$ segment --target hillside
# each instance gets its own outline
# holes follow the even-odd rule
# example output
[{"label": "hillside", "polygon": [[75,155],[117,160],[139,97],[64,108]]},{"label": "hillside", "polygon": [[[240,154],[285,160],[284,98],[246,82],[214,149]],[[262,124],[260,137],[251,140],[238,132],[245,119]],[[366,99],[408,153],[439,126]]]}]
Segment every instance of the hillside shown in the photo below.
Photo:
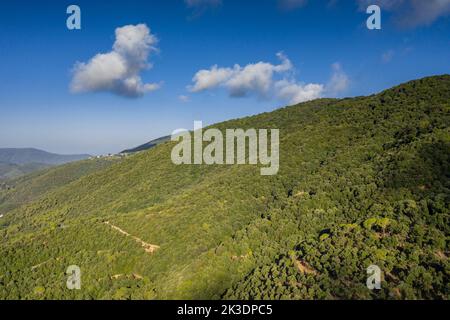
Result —
[{"label": "hillside", "polygon": [[[214,128],[280,128],[280,171],[275,176],[261,176],[258,166],[249,165],[175,166],[171,161],[172,142],[163,143],[66,184],[62,183],[30,202],[10,209],[0,220],[0,299],[176,299],[262,299],[449,299],[450,171],[450,75],[444,75],[412,81],[372,96],[343,99],[321,99],[250,117],[219,123]],[[375,263],[383,270],[384,278],[381,291],[371,291],[366,288],[366,267]],[[82,269],[82,290],[67,291],[65,269],[74,263]]]},{"label": "hillside", "polygon": [[13,179],[27,174],[33,172],[43,169],[48,167],[50,165],[36,163],[22,164],[14,164],[12,163],[0,162],[0,180],[2,180]]},{"label": "hillside", "polygon": [[125,154],[123,153],[136,153],[136,152],[148,150],[160,144],[170,140],[170,136],[165,136],[150,141],[137,147],[125,150],[119,153]]},{"label": "hillside", "polygon": [[81,155],[63,155],[51,153],[42,150],[31,148],[0,148],[0,162],[22,165],[25,164],[34,163],[52,165],[57,165],[80,160],[87,158],[91,156],[85,154]]},{"label": "hillside", "polygon": [[51,166],[58,165],[89,158],[89,155],[61,155],[31,148],[0,148],[0,180],[13,179]]},{"label": "hillside", "polygon": [[78,179],[83,176],[90,174],[105,168],[121,160],[117,158],[103,158],[95,159],[83,160],[49,168],[26,175],[6,181],[3,189],[0,185],[0,214],[4,214],[13,209],[26,203],[30,202],[51,191],[68,184]]}]

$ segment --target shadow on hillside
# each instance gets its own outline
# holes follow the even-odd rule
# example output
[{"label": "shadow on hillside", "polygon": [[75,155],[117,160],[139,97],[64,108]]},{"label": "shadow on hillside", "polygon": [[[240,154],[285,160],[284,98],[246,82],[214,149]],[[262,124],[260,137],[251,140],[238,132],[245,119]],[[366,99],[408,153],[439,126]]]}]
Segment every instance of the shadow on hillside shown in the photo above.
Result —
[{"label": "shadow on hillside", "polygon": [[414,194],[446,193],[450,187],[450,143],[441,140],[436,142],[423,144],[417,152],[410,158],[405,159],[402,155],[397,155],[394,161],[389,164],[389,168],[383,175],[384,183],[385,187],[394,189],[403,188],[407,188]]}]

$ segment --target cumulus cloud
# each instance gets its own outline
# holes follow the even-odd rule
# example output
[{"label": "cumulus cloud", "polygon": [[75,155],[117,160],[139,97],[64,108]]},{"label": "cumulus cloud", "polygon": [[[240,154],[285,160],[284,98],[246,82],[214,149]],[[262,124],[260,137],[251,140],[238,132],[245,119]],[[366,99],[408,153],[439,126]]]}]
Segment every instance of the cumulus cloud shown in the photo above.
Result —
[{"label": "cumulus cloud", "polygon": [[243,67],[237,64],[230,68],[219,68],[216,64],[208,70],[201,70],[196,73],[193,78],[194,85],[189,88],[191,92],[198,92],[218,87],[226,87],[231,97],[243,97],[254,93],[261,97],[265,97],[268,95],[273,83],[273,77],[274,73],[282,73],[292,69],[292,65],[289,59],[281,53],[276,54],[280,60],[280,64],[276,65],[265,62],[260,62],[253,64],[249,64]]},{"label": "cumulus cloud", "polygon": [[276,54],[281,61],[280,65],[273,65],[269,63],[261,62],[254,64],[250,64],[242,68],[238,65],[235,66],[231,77],[226,83],[231,96],[236,97],[243,97],[255,92],[261,97],[266,97],[269,93],[272,83],[274,73],[282,73],[292,69],[292,65],[289,59],[281,53]]},{"label": "cumulus cloud", "polygon": [[337,62],[332,66],[333,74],[328,84],[305,83],[299,82],[292,78],[294,67],[290,60],[282,53],[277,53],[280,64],[273,64],[266,62],[261,62],[249,64],[243,67],[237,64],[232,67],[219,67],[215,65],[208,69],[197,71],[192,80],[194,85],[188,86],[189,91],[194,92],[200,92],[217,88],[223,88],[228,92],[229,96],[234,98],[250,96],[252,95],[262,99],[267,99],[276,98],[294,104],[322,97],[325,94],[336,95],[346,90],[349,83],[348,77]]},{"label": "cumulus cloud", "polygon": [[430,25],[439,18],[450,14],[450,0],[357,0],[361,10],[365,10],[370,4],[378,4],[382,10],[385,10],[393,13],[395,19],[400,26],[410,28],[425,25]]},{"label": "cumulus cloud", "polygon": [[188,89],[192,92],[198,92],[213,88],[223,84],[230,79],[233,74],[233,69],[229,68],[220,68],[216,65],[213,65],[210,70],[201,70],[197,72],[193,78],[195,84]]},{"label": "cumulus cloud", "polygon": [[291,104],[295,104],[315,99],[322,97],[324,90],[324,85],[320,84],[305,84],[303,85],[294,81],[283,79],[275,83],[275,87],[277,92],[277,97]]},{"label": "cumulus cloud", "polygon": [[87,62],[77,62],[74,67],[72,80],[70,88],[73,93],[92,92],[108,92],[127,97],[139,97],[148,92],[154,91],[160,88],[161,83],[143,83],[140,73],[144,70],[153,67],[148,61],[149,54],[153,51],[156,51],[157,38],[151,33],[149,28],[144,24],[130,25],[115,29],[115,36],[116,38],[111,52],[105,53],[100,53],[96,55]]}]

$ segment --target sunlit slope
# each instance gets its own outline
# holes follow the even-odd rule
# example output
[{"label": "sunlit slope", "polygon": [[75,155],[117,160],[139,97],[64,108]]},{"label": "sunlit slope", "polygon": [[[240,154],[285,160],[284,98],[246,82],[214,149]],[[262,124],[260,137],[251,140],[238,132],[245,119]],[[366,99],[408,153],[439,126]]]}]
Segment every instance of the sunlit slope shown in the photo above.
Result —
[{"label": "sunlit slope", "polygon": [[[280,128],[280,172],[274,176],[261,176],[258,167],[249,165],[229,166],[175,166],[169,158],[173,143],[165,143],[59,188],[32,203],[9,212],[0,222],[1,249],[0,272],[0,298],[138,298],[243,298],[247,299],[270,298],[302,299],[315,298],[448,298],[449,269],[448,258],[449,214],[450,76],[439,76],[411,82],[373,96],[340,100],[322,99],[254,116],[218,124],[216,128]],[[365,287],[366,267],[376,263],[386,275],[381,292],[372,292]],[[82,291],[66,290],[65,269],[72,264],[80,266],[82,273]],[[155,252],[147,252],[142,243],[155,245]]]}]

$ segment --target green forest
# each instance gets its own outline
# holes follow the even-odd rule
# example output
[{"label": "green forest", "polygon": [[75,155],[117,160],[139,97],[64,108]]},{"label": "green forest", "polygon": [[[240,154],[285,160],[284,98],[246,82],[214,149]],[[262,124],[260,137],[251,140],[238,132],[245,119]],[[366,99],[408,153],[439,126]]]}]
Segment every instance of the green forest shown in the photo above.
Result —
[{"label": "green forest", "polygon": [[[412,81],[370,96],[341,99],[320,99],[249,117],[228,121],[211,126],[223,130],[230,128],[280,129],[280,168],[277,175],[263,177],[256,165],[173,165],[170,155],[175,143],[169,141],[119,160],[85,160],[36,172],[20,178],[0,183],[0,299],[450,299],[449,243],[450,237],[450,75],[442,75]],[[381,289],[370,290],[366,287],[367,267],[374,264],[382,270]],[[81,268],[81,290],[68,290],[66,270],[72,264]]]}]

